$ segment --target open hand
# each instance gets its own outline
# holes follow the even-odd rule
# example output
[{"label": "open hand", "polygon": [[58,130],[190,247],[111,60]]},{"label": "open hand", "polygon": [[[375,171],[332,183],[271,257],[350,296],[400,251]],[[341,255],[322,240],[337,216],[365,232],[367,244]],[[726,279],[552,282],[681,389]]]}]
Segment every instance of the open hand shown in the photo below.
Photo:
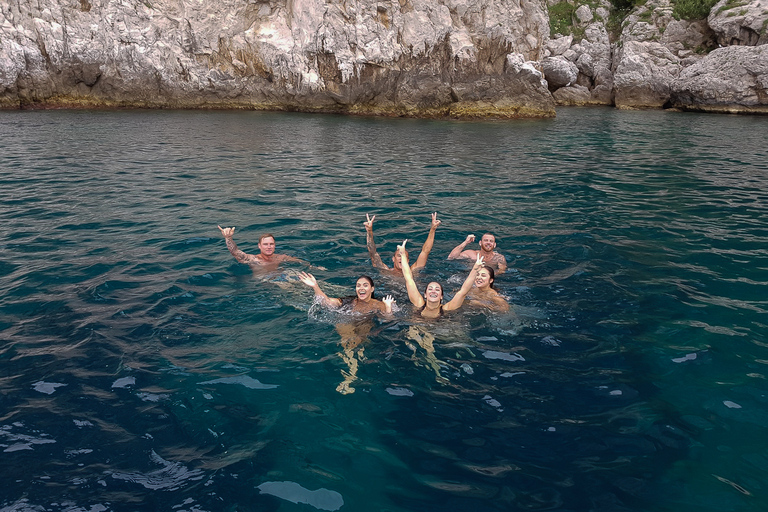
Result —
[{"label": "open hand", "polygon": [[298,276],[302,283],[303,283],[308,286],[313,288],[317,286],[317,282],[315,277],[311,274],[304,272],[299,272]]},{"label": "open hand", "polygon": [[391,296],[393,295],[386,295],[382,300],[382,301],[389,310],[391,310],[393,303],[394,305],[395,299]]}]

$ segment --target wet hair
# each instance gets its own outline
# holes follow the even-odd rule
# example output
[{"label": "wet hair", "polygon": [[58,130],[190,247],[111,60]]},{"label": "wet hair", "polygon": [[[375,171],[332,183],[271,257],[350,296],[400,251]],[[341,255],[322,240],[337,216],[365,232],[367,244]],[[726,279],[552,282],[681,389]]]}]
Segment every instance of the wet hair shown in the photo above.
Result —
[{"label": "wet hair", "polygon": [[490,280],[489,286],[490,288],[495,290],[494,281],[495,283],[495,273],[492,267],[491,267],[487,265],[484,265],[480,268],[487,270],[489,274],[489,282]]},{"label": "wet hair", "polygon": [[356,282],[360,280],[360,279],[364,279],[367,280],[372,288],[375,288],[375,285],[373,280],[370,276],[366,275],[361,275],[356,281]]},{"label": "wet hair", "polygon": [[[352,304],[357,298],[357,294],[349,296],[343,297],[340,299],[343,305]],[[371,288],[376,288],[373,280],[370,276],[362,275],[356,280],[356,284],[360,279],[365,279],[370,284]],[[376,299],[374,292],[371,292],[371,299]]]},{"label": "wet hair", "polygon": [[258,242],[260,244],[264,238],[268,238],[269,237],[273,238],[273,240],[275,240],[275,236],[270,233],[267,233],[260,236]]},{"label": "wet hair", "polygon": [[[430,284],[434,283],[438,285],[440,288],[440,292],[444,300],[445,296],[444,287],[443,288],[442,284],[436,281],[432,281],[428,283],[427,286],[424,291],[424,296]],[[441,302],[442,304],[442,300],[441,298]]]}]

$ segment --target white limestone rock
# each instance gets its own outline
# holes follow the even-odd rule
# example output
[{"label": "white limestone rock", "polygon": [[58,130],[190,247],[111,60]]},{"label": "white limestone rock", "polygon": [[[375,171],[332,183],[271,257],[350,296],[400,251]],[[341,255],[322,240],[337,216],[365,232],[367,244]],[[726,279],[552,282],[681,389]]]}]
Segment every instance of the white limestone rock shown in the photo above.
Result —
[{"label": "white limestone rock", "polygon": [[566,36],[561,36],[554,39],[550,39],[545,42],[545,50],[549,53],[543,57],[556,56],[563,55],[571,46],[573,42],[573,35],[568,35]]},{"label": "white limestone rock", "polygon": [[682,68],[679,58],[661,43],[629,41],[617,51],[617,63],[614,76],[615,105],[620,108],[662,108],[670,98],[670,85],[679,75]]},{"label": "white limestone rock", "polygon": [[658,42],[666,46],[677,55],[682,57],[681,52],[686,55],[693,51],[704,52],[715,48],[715,34],[704,21],[696,21],[676,20],[673,14],[674,4],[669,0],[650,0],[628,16],[621,34],[620,40],[622,44],[630,41],[649,42]]},{"label": "white limestone rock", "polygon": [[592,97],[588,88],[577,84],[574,85],[560,88],[553,93],[553,96],[558,105],[579,106],[584,106],[592,103]]},{"label": "white limestone rock", "polygon": [[559,88],[568,86],[576,82],[579,72],[576,64],[561,56],[549,57],[542,60],[541,65],[544,76],[549,86],[549,89],[553,91]]},{"label": "white limestone rock", "polygon": [[592,11],[588,5],[582,4],[577,8],[575,12],[575,16],[579,24],[584,25],[588,24],[594,20],[594,15]]},{"label": "white limestone rock", "polygon": [[540,59],[548,32],[548,16],[541,0],[356,0],[219,0],[210,3],[199,0],[125,0],[104,2],[93,0],[15,0],[0,9],[0,107],[113,105],[118,106],[265,108],[344,112],[360,111],[393,115],[450,115],[471,110],[471,102],[454,109],[459,101],[451,91],[476,87],[478,111],[503,115],[554,115],[554,103],[548,91],[516,73],[506,73],[507,55],[522,54],[526,61]]},{"label": "white limestone rock", "polygon": [[676,107],[688,110],[735,113],[755,113],[768,114],[768,45],[754,46],[732,46],[715,50],[705,57],[681,72],[679,78],[671,84],[671,104]]},{"label": "white limestone rock", "polygon": [[721,0],[712,9],[707,20],[710,26],[717,35],[717,41],[721,46],[739,45],[754,46],[768,44],[768,0],[744,0],[735,2],[727,0]]}]

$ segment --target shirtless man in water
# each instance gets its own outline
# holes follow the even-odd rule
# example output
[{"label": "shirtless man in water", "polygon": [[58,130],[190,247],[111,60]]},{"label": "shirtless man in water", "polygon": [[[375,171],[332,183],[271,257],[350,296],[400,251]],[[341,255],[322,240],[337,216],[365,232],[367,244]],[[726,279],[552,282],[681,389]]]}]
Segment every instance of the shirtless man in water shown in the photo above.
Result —
[{"label": "shirtless man in water", "polygon": [[468,235],[464,242],[455,247],[448,256],[447,260],[460,259],[465,259],[476,260],[479,256],[483,257],[485,264],[496,269],[497,274],[503,273],[507,268],[507,263],[505,257],[499,253],[495,251],[496,245],[495,235],[489,233],[485,233],[479,242],[480,250],[470,249],[464,249],[467,245],[475,240],[475,236],[472,234]]},{"label": "shirtless man in water", "polygon": [[224,228],[218,226],[225,240],[228,249],[239,263],[248,264],[254,271],[261,270],[275,270],[282,262],[295,262],[307,265],[310,265],[302,260],[288,255],[275,253],[275,237],[271,234],[264,234],[259,239],[258,246],[260,250],[260,254],[248,254],[239,249],[233,239],[235,227],[230,227]]},{"label": "shirtless man in water", "polygon": [[[403,276],[402,263],[399,245],[393,257],[393,268],[389,268],[383,261],[377,251],[373,236],[373,223],[376,215],[370,216],[366,214],[367,221],[363,223],[366,229],[367,241],[367,247],[374,267],[397,276]],[[437,213],[432,213],[432,219],[428,236],[416,261],[410,266],[411,272],[416,272],[425,266],[434,243],[436,229],[442,223],[437,218]],[[406,260],[408,254],[406,250]]]}]

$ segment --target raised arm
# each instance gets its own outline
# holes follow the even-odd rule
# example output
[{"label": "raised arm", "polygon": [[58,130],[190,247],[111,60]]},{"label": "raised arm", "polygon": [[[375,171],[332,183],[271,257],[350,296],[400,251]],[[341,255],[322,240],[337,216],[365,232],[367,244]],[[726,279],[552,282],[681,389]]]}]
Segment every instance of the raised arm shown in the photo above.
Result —
[{"label": "raised arm", "polygon": [[435,211],[432,215],[432,220],[429,233],[427,238],[416,261],[413,266],[412,270],[416,270],[425,267],[429,255],[433,247],[436,229],[440,225],[441,221],[437,219],[437,214]]},{"label": "raised arm", "polygon": [[475,240],[475,236],[473,234],[469,234],[463,242],[455,247],[449,254],[447,259],[449,260],[461,258],[473,258],[475,257],[473,253],[469,251],[464,251],[467,245]]},{"label": "raised arm", "polygon": [[324,304],[330,307],[335,308],[341,306],[341,300],[336,298],[330,298],[323,292],[317,283],[316,278],[311,274],[304,272],[300,272],[299,277],[302,282],[313,289],[316,297],[320,297]]},{"label": "raised arm", "polygon": [[405,281],[409,299],[412,304],[417,307],[422,307],[426,302],[418,290],[411,271],[405,249],[407,238],[400,247],[397,248],[401,258],[402,268],[403,274]]},{"label": "raised arm", "polygon": [[228,249],[238,262],[247,264],[252,263],[257,263],[258,261],[255,255],[248,254],[239,249],[233,240],[233,238],[235,227],[225,228],[218,226],[225,240]]},{"label": "raised arm", "polygon": [[373,266],[380,269],[389,269],[383,261],[377,251],[373,236],[373,223],[375,219],[375,214],[371,218],[367,213],[366,215],[367,220],[364,224],[366,231],[367,247]]},{"label": "raised arm", "polygon": [[482,257],[478,255],[473,267],[461,288],[450,301],[443,306],[443,310],[448,311],[457,309],[462,305],[467,294],[471,289],[474,283],[478,271],[484,265],[484,261]]}]

